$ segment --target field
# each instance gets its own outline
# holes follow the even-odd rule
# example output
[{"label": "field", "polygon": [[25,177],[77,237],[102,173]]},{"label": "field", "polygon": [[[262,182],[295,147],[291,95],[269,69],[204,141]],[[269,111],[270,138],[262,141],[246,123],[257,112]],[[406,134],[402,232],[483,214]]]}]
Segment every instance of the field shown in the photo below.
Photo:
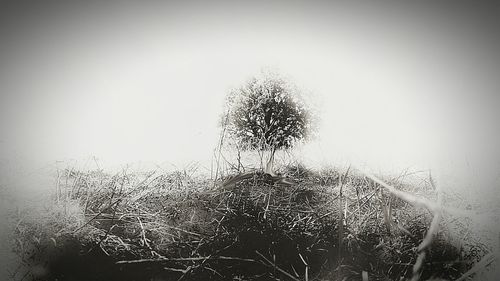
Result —
[{"label": "field", "polygon": [[495,279],[494,245],[481,238],[473,224],[476,213],[461,206],[460,199],[442,192],[430,176],[417,184],[405,183],[404,178],[377,177],[351,169],[330,169],[312,170],[299,164],[275,167],[284,181],[258,170],[242,173],[226,171],[217,181],[189,170],[170,172],[132,172],[125,170],[115,174],[109,174],[100,169],[88,170],[65,169],[56,171],[54,187],[40,205],[8,211],[8,242],[18,264],[9,269],[10,280],[280,280],[470,280]]}]

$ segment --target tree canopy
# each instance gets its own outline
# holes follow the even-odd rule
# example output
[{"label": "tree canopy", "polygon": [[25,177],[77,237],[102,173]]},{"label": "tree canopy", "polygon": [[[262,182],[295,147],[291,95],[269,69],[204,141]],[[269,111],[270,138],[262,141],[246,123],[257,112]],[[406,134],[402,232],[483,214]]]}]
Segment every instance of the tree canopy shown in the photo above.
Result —
[{"label": "tree canopy", "polygon": [[307,138],[311,129],[311,113],[301,98],[298,88],[287,79],[277,74],[263,73],[262,75],[251,78],[244,85],[231,91],[228,97],[229,112],[227,122],[229,134],[236,139],[238,143],[249,149],[268,150],[286,149],[291,147],[296,143]]}]

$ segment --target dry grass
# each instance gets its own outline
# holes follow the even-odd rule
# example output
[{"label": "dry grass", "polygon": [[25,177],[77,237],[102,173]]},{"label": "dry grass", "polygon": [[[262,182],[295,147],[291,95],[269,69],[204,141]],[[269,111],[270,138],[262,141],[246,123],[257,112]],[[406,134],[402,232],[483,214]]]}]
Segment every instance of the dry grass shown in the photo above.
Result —
[{"label": "dry grass", "polygon": [[188,172],[132,174],[125,171],[112,176],[101,171],[86,172],[67,170],[61,172],[57,190],[45,208],[11,213],[13,246],[23,265],[11,271],[13,280],[291,280],[416,280],[438,279],[455,280],[471,269],[471,276],[491,266],[492,261],[488,260],[479,268],[472,266],[492,249],[470,237],[457,243],[450,229],[461,228],[463,234],[468,228],[468,212],[446,207],[448,202],[445,194],[440,195],[430,182],[417,188],[391,179],[380,180],[370,175],[331,169],[316,171],[298,165],[280,167],[279,171],[294,182],[293,186],[276,184],[266,174],[258,172],[226,188],[221,188],[208,179],[194,177]]}]

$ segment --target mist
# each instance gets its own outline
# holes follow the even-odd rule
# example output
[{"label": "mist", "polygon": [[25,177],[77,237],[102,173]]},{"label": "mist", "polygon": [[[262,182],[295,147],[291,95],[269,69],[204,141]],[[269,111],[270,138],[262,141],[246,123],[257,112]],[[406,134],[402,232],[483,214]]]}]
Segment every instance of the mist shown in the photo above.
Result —
[{"label": "mist", "polygon": [[279,2],[155,3],[136,3],[107,1],[75,4],[54,2],[6,7],[2,14],[0,84],[2,94],[0,104],[1,158],[5,165],[20,162],[39,167],[57,161],[84,163],[95,158],[102,167],[118,167],[133,163],[161,165],[181,168],[193,162],[209,168],[220,132],[218,123],[227,93],[264,69],[276,69],[298,85],[319,114],[321,121],[317,139],[295,149],[294,155],[310,165],[358,166],[388,173],[396,173],[406,170],[433,171],[444,185],[481,188],[489,195],[496,191],[500,164],[498,114],[499,66],[496,8],[455,2],[440,5],[431,3],[408,4],[385,2],[380,4],[327,2]]}]

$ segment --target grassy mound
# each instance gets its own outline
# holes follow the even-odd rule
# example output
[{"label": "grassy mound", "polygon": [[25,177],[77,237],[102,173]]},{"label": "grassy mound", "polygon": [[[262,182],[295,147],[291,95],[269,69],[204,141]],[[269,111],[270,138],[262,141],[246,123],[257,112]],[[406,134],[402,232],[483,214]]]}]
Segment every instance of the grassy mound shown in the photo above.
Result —
[{"label": "grassy mound", "polygon": [[[186,172],[108,175],[100,171],[86,172],[64,171],[65,177],[58,182],[59,189],[43,211],[36,210],[13,214],[14,226],[13,246],[24,265],[13,274],[13,279],[18,280],[27,277],[33,280],[362,280],[364,274],[371,280],[398,280],[412,277],[412,270],[418,256],[417,247],[427,231],[432,218],[428,211],[415,209],[404,201],[385,193],[365,176],[351,175],[344,176],[336,170],[311,171],[301,166],[281,168],[283,175],[294,181],[293,185],[281,185],[269,179],[267,174],[257,172],[225,189],[211,180],[190,176]],[[422,267],[421,280],[432,278],[456,279],[469,269],[472,263],[487,250],[481,245],[459,247],[452,243],[447,232],[441,229],[434,239]],[[414,187],[392,182],[398,189],[416,192]],[[418,192],[431,194],[432,190],[421,187]]]}]

